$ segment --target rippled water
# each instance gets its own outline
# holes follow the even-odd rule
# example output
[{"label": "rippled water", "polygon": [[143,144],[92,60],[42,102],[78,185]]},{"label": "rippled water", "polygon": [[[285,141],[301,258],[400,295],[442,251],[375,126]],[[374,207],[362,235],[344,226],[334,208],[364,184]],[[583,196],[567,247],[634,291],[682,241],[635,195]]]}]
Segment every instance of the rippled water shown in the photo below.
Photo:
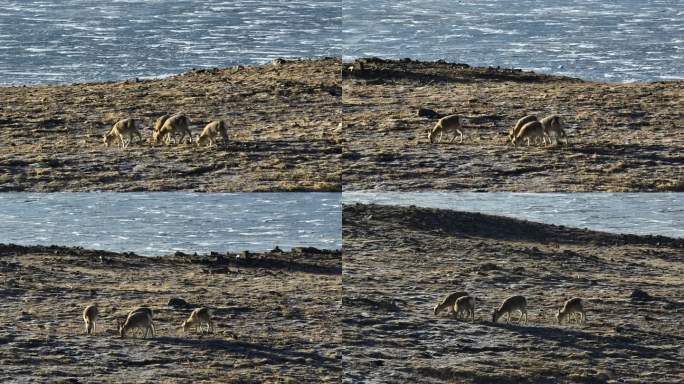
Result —
[{"label": "rippled water", "polygon": [[622,82],[684,78],[682,62],[684,55],[684,0],[639,1],[635,0],[606,1],[602,0],[566,1],[558,0],[474,1],[437,0],[429,1],[408,0],[400,1],[381,0],[367,1],[345,0],[343,4],[343,57],[347,59],[369,56],[392,58],[408,57],[425,60],[443,59],[480,66],[497,66],[521,68],[562,74],[588,79]]},{"label": "rippled water", "polygon": [[177,251],[201,253],[250,250],[261,251],[273,249],[276,245],[285,250],[295,246],[310,246],[326,249],[341,249],[341,193],[245,193],[223,194],[161,193],[1,193],[0,198],[0,243],[62,245],[116,251],[131,251],[144,255],[162,255]]},{"label": "rippled water", "polygon": [[347,204],[355,202],[405,206],[413,205],[425,207],[477,212],[512,217],[537,222],[583,228],[616,233],[647,234],[684,238],[684,193],[503,193],[417,192],[413,193],[387,192],[380,193],[364,192],[343,192],[343,203]]},{"label": "rippled water", "polygon": [[152,77],[178,73],[197,67],[224,67],[239,64],[265,63],[276,57],[302,57],[339,56],[341,51],[341,9],[339,1],[253,0],[211,1],[207,0],[115,0],[111,1],[79,0],[41,1],[36,0],[0,1],[0,84],[57,83],[115,80],[137,77]]}]

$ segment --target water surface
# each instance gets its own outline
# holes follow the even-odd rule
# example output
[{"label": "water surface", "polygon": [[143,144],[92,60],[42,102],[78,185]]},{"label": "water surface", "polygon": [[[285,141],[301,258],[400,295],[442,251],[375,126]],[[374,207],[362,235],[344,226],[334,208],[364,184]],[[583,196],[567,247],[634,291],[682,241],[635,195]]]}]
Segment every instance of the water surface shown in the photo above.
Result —
[{"label": "water surface", "polygon": [[429,1],[407,0],[402,1],[382,0],[365,1],[345,0],[343,4],[343,57],[347,59],[370,56],[393,58],[407,57],[424,60],[444,59],[471,65],[513,67],[566,75],[588,79],[616,82],[647,81],[684,78],[684,0],[639,1],[635,0],[604,1],[600,0],[568,1],[558,0],[472,1],[438,0]]},{"label": "water surface", "polygon": [[343,203],[348,204],[357,202],[404,206],[414,206],[476,212],[510,217],[537,222],[597,230],[606,232],[644,235],[648,234],[684,238],[684,193],[505,193],[447,192],[384,192],[380,193],[368,192],[343,192]]},{"label": "water surface", "polygon": [[263,251],[272,249],[277,246],[284,250],[297,246],[311,246],[324,249],[341,249],[341,193],[228,193],[227,194],[170,193],[0,193],[0,243],[80,246],[90,249],[101,249],[120,252],[129,251],[144,255],[162,255],[180,251],[188,253],[200,253],[250,250]]},{"label": "water surface", "polygon": [[341,51],[341,9],[339,1],[267,0],[241,0],[221,1],[199,0],[74,0],[46,1],[36,0],[6,1],[0,0],[0,84],[66,83],[117,80],[139,77],[155,77],[184,72],[194,68],[217,67],[265,63],[277,57],[306,57],[339,56]]}]

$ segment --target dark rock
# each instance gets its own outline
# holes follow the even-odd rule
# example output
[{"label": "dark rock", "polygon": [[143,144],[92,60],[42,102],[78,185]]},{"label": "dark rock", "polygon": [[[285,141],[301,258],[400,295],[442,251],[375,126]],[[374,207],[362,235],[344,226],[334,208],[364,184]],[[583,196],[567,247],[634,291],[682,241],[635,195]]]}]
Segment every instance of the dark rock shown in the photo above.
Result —
[{"label": "dark rock", "polygon": [[223,254],[212,252],[212,255],[215,256],[215,263],[218,264],[222,264],[226,262],[226,261]]},{"label": "dark rock", "polygon": [[633,290],[630,296],[631,300],[634,301],[649,301],[653,300],[653,297],[651,296],[646,292],[638,288]]},{"label": "dark rock", "polygon": [[426,108],[419,108],[417,112],[417,116],[420,117],[425,117],[431,119],[436,119],[441,117],[442,115],[433,110]]},{"label": "dark rock", "polygon": [[391,312],[397,312],[401,310],[394,301],[387,298],[383,298],[376,300],[364,297],[354,296],[349,297],[343,297],[342,302],[343,306],[358,307],[365,307],[374,310],[386,311]]},{"label": "dark rock", "polygon": [[486,262],[488,263],[479,264],[478,269],[480,271],[485,271],[496,270],[500,269],[499,266],[493,263]]},{"label": "dark rock", "polygon": [[295,247],[293,248],[292,249],[292,253],[305,254],[309,254],[320,253],[322,252],[318,249],[314,247]]},{"label": "dark rock", "polygon": [[172,298],[168,301],[167,305],[171,307],[178,308],[185,308],[190,307],[190,304],[185,301],[184,299],[178,298]]}]

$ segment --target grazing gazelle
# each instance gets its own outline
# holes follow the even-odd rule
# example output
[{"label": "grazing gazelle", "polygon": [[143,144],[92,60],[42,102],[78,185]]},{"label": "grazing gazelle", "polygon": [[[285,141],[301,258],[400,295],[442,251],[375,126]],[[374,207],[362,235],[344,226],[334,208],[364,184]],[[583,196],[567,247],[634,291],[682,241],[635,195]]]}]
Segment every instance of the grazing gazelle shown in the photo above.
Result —
[{"label": "grazing gazelle", "polygon": [[437,315],[444,309],[448,308],[451,315],[455,314],[454,306],[457,299],[464,296],[468,296],[468,293],[464,291],[460,291],[449,294],[439,303],[434,307],[434,314]]},{"label": "grazing gazelle", "polygon": [[[527,123],[521,128],[516,137],[513,137],[512,144],[517,147],[517,143],[523,140],[527,140],[528,147],[532,141],[533,142],[538,139],[541,139],[543,145],[546,143],[548,137],[545,132],[543,126],[540,122],[536,121],[531,122]],[[548,138],[549,143],[552,142]]]},{"label": "grazing gazelle", "polygon": [[450,143],[454,141],[456,137],[457,132],[460,136],[459,144],[463,142],[463,133],[462,131],[463,127],[462,123],[464,120],[461,116],[454,114],[453,115],[449,115],[439,119],[435,126],[428,133],[428,138],[430,143],[434,143],[436,139],[437,134],[439,134],[439,142],[441,142],[443,134],[450,132],[454,134],[451,140],[449,141]]},{"label": "grazing gazelle", "polygon": [[214,332],[213,322],[211,318],[211,309],[204,307],[194,309],[188,319],[184,321],[182,325],[183,331],[187,333],[190,327],[194,326],[196,333],[199,327],[200,332],[201,330],[201,325],[206,324],[207,328],[207,332]]},{"label": "grazing gazelle", "polygon": [[192,143],[192,135],[189,129],[189,120],[186,115],[179,113],[167,118],[164,122],[161,128],[153,133],[152,143],[157,144],[160,139],[165,139],[166,145],[170,144],[172,138],[179,134],[181,136],[176,143],[181,143],[187,134],[187,135]]},{"label": "grazing gazelle", "polygon": [[[105,146],[109,147],[114,140],[118,140],[120,144],[121,148],[125,148],[133,141],[134,137],[138,137],[139,141],[142,142],[142,136],[139,131],[140,125],[136,120],[128,118],[116,122],[108,133],[104,135],[103,140]],[[128,141],[124,140],[128,136]]]},{"label": "grazing gazelle", "polygon": [[165,114],[156,119],[155,124],[154,122],[153,132],[157,132],[160,131],[162,127],[168,118],[172,116],[168,114]]},{"label": "grazing gazelle", "polygon": [[[586,318],[586,314],[583,306],[583,302],[581,298],[576,297],[570,299],[565,302],[563,308],[558,310],[556,317],[557,323],[560,324],[562,323],[564,319],[569,319],[574,317],[576,321],[580,321],[580,324],[585,322]],[[579,315],[579,319],[577,319],[577,315]]]},{"label": "grazing gazelle", "polygon": [[507,318],[506,322],[510,322],[511,314],[513,312],[519,311],[521,313],[520,320],[521,322],[524,316],[524,323],[527,324],[527,312],[526,310],[527,302],[525,297],[518,295],[506,298],[499,308],[494,310],[492,316],[492,322],[496,322],[505,314],[507,314]]},{"label": "grazing gazelle", "polygon": [[224,144],[228,143],[227,124],[222,120],[214,120],[206,125],[197,140],[197,145],[200,146],[205,145],[208,141],[208,145],[211,146],[215,143],[217,138],[220,136],[222,139]]},{"label": "grazing gazelle", "polygon": [[119,334],[121,338],[125,338],[127,332],[135,328],[141,329],[143,333],[143,338],[147,338],[148,331],[151,331],[153,337],[155,335],[155,331],[152,319],[151,310],[145,307],[142,307],[129,313],[124,323],[119,322],[118,325]]},{"label": "grazing gazelle", "polygon": [[526,124],[533,121],[537,121],[538,120],[536,116],[534,115],[527,115],[517,121],[514,127],[509,132],[509,138],[512,142],[513,141],[519,132],[522,127]]}]

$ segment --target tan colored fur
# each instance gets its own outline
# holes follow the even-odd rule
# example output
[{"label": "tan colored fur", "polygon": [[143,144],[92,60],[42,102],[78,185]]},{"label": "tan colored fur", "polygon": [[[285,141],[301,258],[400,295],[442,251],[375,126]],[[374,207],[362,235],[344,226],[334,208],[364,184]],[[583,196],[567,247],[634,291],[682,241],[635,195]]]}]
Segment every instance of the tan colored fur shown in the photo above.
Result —
[{"label": "tan colored fur", "polygon": [[211,318],[211,309],[204,307],[194,309],[188,319],[184,321],[182,325],[183,331],[187,333],[190,327],[194,326],[197,333],[198,327],[201,331],[201,325],[206,323],[207,327],[207,331],[213,333],[214,329],[213,322]]},{"label": "tan colored fur", "polygon": [[465,313],[465,320],[467,320],[469,315],[472,321],[474,321],[474,313],[475,307],[474,298],[470,296],[462,296],[464,297],[459,297],[456,301],[454,305],[454,311],[457,319],[463,313]]},{"label": "tan colored fur", "polygon": [[211,146],[215,143],[217,138],[220,136],[223,140],[224,144],[228,142],[227,125],[224,120],[216,120],[207,124],[204,128],[201,134],[197,140],[197,145],[200,146],[205,145],[208,141],[208,145]]},{"label": "tan colored fur", "polygon": [[[139,123],[135,120],[130,118],[117,121],[108,133],[104,135],[103,140],[104,144],[108,147],[113,141],[118,140],[122,149],[125,148],[133,141],[133,138],[137,136],[140,142],[142,142],[142,136],[139,131]],[[128,142],[124,139],[128,137]]]},{"label": "tan colored fur", "polygon": [[[556,317],[557,323],[560,324],[567,318],[573,317],[581,323],[584,323],[586,320],[586,315],[585,311],[583,307],[583,302],[581,298],[574,297],[570,299],[565,302],[563,308],[558,310]],[[576,318],[576,315],[579,315],[579,319]]]},{"label": "tan colored fur", "polygon": [[453,131],[454,135],[450,141],[450,143],[454,141],[456,137],[456,133],[460,134],[460,139],[459,143],[463,143],[463,128],[462,124],[463,119],[458,115],[450,115],[442,118],[438,120],[438,121],[431,131],[428,132],[428,139],[430,143],[434,143],[436,139],[437,134],[439,134],[439,141],[441,143],[442,135]]},{"label": "tan colored fur", "polygon": [[141,329],[143,333],[143,338],[146,338],[149,330],[151,330],[152,336],[155,336],[155,331],[153,323],[151,314],[151,310],[147,309],[147,310],[140,308],[139,310],[135,310],[129,313],[124,323],[120,323],[118,328],[120,337],[125,339],[126,333],[136,328]]},{"label": "tan colored fur", "polygon": [[192,135],[189,129],[189,120],[186,115],[179,113],[167,118],[159,130],[153,133],[153,144],[157,144],[160,139],[164,139],[167,145],[169,145],[171,141],[176,135],[181,135],[177,142],[177,143],[181,143],[187,134],[191,142],[192,140]]},{"label": "tan colored fur", "polygon": [[[545,144],[548,138],[544,131],[544,128],[540,122],[536,121],[531,121],[533,122],[526,123],[520,130],[517,135],[512,141],[513,145],[516,146],[520,141],[526,140],[528,146],[537,139],[541,139],[543,145]],[[550,138],[548,141],[550,142]]]},{"label": "tan colored fur", "polygon": [[89,334],[93,334],[95,331],[95,324],[99,313],[97,305],[93,304],[86,307],[83,312],[83,319],[85,323],[86,333]]},{"label": "tan colored fur", "polygon": [[568,144],[567,136],[561,125],[560,118],[558,115],[552,115],[547,117],[540,120],[540,122],[544,128],[544,132],[547,136],[549,138],[549,142],[551,142],[551,137],[554,137],[556,144],[560,138],[565,138],[565,143]]},{"label": "tan colored fur", "polygon": [[505,313],[507,317],[506,323],[510,322],[511,313],[519,311],[521,313],[520,320],[524,319],[524,323],[527,324],[527,310],[526,312],[527,301],[524,296],[516,295],[517,296],[512,296],[504,300],[504,301],[499,308],[494,310],[492,314],[492,322],[497,322]]},{"label": "tan colored fur", "polygon": [[509,132],[509,140],[513,141],[513,140],[517,135],[520,131],[521,128],[526,124],[533,121],[538,121],[537,117],[534,115],[527,115],[517,121],[515,126]]},{"label": "tan colored fur", "polygon": [[437,315],[443,310],[449,308],[450,314],[454,314],[454,306],[457,299],[464,296],[468,296],[468,293],[464,291],[460,291],[449,294],[439,303],[434,307],[434,314]]},{"label": "tan colored fur", "polygon": [[162,127],[168,118],[172,116],[168,114],[165,114],[161,116],[155,121],[153,132],[157,132],[161,130]]}]

